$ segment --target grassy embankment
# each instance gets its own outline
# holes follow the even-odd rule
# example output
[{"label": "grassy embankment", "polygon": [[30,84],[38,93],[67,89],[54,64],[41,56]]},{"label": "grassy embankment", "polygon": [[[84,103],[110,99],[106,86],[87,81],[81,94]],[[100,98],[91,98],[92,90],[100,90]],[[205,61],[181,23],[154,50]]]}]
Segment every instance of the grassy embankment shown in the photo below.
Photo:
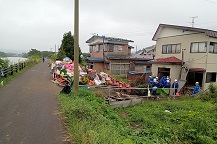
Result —
[{"label": "grassy embankment", "polygon": [[[5,85],[6,84],[14,78],[21,74],[33,66],[41,61],[41,58],[37,56],[33,56],[31,57],[30,57],[25,61],[29,62],[27,66],[19,71],[18,72],[14,72],[13,75],[8,75],[5,77],[1,77],[0,75],[0,81],[1,84],[2,82],[3,81],[3,85]],[[0,83],[0,88],[2,87],[2,86]]]},{"label": "grassy embankment", "polygon": [[71,136],[72,141],[79,144],[151,144],[160,143],[158,144],[169,143],[184,143],[211,144],[217,143],[217,93],[216,88],[214,90],[198,98],[186,96],[178,100],[150,101],[132,107],[112,109],[109,105],[105,104],[103,99],[95,97],[102,94],[98,92],[92,92],[83,90],[78,93],[72,93],[69,95],[60,94],[59,98],[61,109],[65,118],[66,124]]}]

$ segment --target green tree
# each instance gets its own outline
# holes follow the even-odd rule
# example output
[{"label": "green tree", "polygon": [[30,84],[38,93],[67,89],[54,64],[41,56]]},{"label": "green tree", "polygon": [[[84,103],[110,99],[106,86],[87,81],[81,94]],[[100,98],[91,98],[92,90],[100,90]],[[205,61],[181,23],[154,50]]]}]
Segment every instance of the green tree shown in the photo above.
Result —
[{"label": "green tree", "polygon": [[35,49],[31,49],[28,53],[28,57],[33,56],[37,56],[41,57],[41,52]]},{"label": "green tree", "polygon": [[62,47],[61,48],[60,46],[59,51],[57,55],[57,58],[62,59],[66,57],[66,54]]},{"label": "green tree", "polygon": [[[61,46],[59,53],[62,53],[59,55],[63,55],[65,53],[66,56],[73,60],[74,60],[74,37],[72,36],[70,30],[69,32],[64,34],[63,37],[62,43]],[[81,62],[81,58],[80,55],[82,54],[80,48],[79,49],[79,62]]]},{"label": "green tree", "polygon": [[0,51],[0,57],[7,57],[7,54],[3,52]]}]

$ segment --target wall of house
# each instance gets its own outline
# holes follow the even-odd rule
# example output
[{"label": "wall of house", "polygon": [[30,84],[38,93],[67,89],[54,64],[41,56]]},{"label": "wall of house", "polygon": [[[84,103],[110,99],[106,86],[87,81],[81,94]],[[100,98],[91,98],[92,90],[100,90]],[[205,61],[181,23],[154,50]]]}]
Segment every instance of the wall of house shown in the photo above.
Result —
[{"label": "wall of house", "polygon": [[177,29],[165,27],[163,29],[162,27],[161,33],[157,36],[162,37],[168,37],[180,35],[186,35],[196,33],[198,32],[186,31],[181,29]]},{"label": "wall of house", "polygon": [[[209,38],[209,37],[204,34],[200,34],[194,34],[178,36],[171,37],[165,38],[160,38],[157,40],[156,47],[156,58],[164,58],[172,56],[174,56],[182,60],[182,49],[186,49],[183,52],[184,52],[184,56],[183,59],[187,66],[190,67],[206,68],[207,54],[208,53],[191,53],[190,50],[192,41],[193,42],[208,42]],[[181,52],[176,54],[162,54],[162,46],[168,44],[181,44]]]},{"label": "wall of house", "polygon": [[181,65],[176,65],[162,64],[152,64],[152,74],[156,75],[157,77],[158,73],[158,68],[170,68],[170,75],[171,81],[172,83],[175,79],[179,79],[180,69],[181,71]]},{"label": "wall of house", "polygon": [[[128,43],[129,42],[123,42],[122,45],[122,47],[123,45],[122,50],[119,51],[118,49],[118,51],[110,52],[105,51],[104,54],[111,55],[115,55],[113,54],[118,55],[127,55],[131,53],[131,49],[127,47],[129,46]],[[100,52],[91,52],[91,57],[94,57],[103,58],[103,51],[98,51]],[[90,43],[90,45],[97,43],[100,43],[98,42],[102,43],[103,41],[103,39],[101,38],[96,38],[95,40]],[[107,49],[108,51],[109,47],[109,44],[104,44],[106,50]],[[104,43],[109,42],[108,40],[105,40]]]},{"label": "wall of house", "polygon": [[98,58],[102,58],[103,60],[103,52],[91,52],[90,55],[91,57]]},{"label": "wall of house", "polygon": [[93,69],[97,71],[103,72],[104,71],[104,67],[103,63],[95,63],[97,62],[93,63]]},{"label": "wall of house", "polygon": [[[213,53],[209,53],[209,46],[210,42],[217,42],[217,38],[212,38],[205,35],[205,33],[201,33],[187,32],[182,33],[182,31],[177,29],[165,28],[159,36],[160,36],[156,44],[156,58],[160,58],[164,57],[164,58],[172,56],[174,56],[180,59],[182,59],[182,52],[181,52],[177,54],[162,54],[162,47],[163,45],[172,44],[181,44],[181,49],[187,49],[184,51],[184,55],[183,59],[185,63],[185,66],[193,68],[202,68],[206,69],[206,72],[204,72],[203,77],[202,89],[207,89],[210,83],[206,83],[206,73],[209,72],[217,72],[217,61],[215,60],[217,55]],[[193,42],[207,42],[206,53],[191,53],[190,50],[192,41]],[[173,37],[168,37],[168,36],[172,36]]]}]

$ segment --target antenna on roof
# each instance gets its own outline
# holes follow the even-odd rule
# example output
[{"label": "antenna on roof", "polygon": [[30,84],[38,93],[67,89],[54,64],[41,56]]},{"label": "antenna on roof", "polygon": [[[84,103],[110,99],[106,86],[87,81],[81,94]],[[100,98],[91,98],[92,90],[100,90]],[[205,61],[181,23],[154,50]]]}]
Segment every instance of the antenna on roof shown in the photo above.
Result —
[{"label": "antenna on roof", "polygon": [[195,19],[196,18],[198,18],[198,16],[194,16],[196,17],[189,17],[192,18],[192,23],[191,21],[192,27],[194,27]]}]

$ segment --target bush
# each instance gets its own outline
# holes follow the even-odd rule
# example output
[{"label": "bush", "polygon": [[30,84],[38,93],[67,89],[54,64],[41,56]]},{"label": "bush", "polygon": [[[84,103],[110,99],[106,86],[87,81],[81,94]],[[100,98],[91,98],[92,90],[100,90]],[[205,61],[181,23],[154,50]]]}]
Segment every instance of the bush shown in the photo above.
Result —
[{"label": "bush", "polygon": [[0,70],[8,67],[9,65],[9,61],[8,60],[4,60],[0,58]]},{"label": "bush", "polygon": [[209,93],[215,94],[216,92],[217,94],[217,86],[211,83],[208,87]]},{"label": "bush", "polygon": [[199,96],[199,99],[203,101],[213,101],[211,102],[216,103],[217,101],[217,86],[213,84],[210,84],[208,87],[208,92],[203,94]]}]

